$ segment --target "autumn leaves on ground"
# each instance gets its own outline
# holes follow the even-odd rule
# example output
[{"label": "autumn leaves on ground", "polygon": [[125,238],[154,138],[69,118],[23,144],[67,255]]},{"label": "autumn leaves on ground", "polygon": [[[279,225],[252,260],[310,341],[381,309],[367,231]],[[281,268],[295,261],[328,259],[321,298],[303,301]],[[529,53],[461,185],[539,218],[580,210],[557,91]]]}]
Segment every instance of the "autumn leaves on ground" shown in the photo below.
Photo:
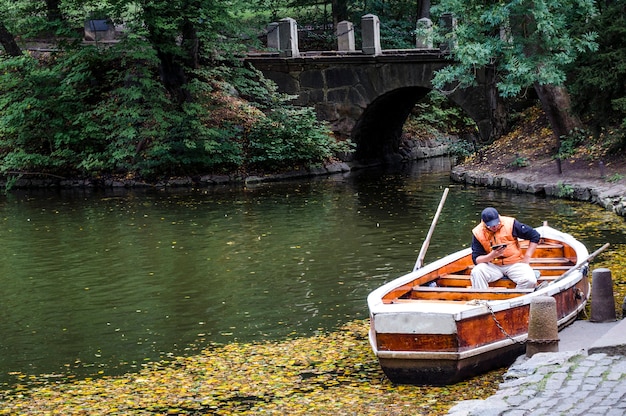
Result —
[{"label": "autumn leaves on ground", "polygon": [[494,393],[501,378],[502,370],[449,387],[428,387],[393,385],[386,379],[370,349],[367,339],[368,322],[361,320],[351,323],[337,332],[304,338],[272,343],[248,344],[232,344],[209,348],[194,356],[176,358],[171,361],[149,364],[139,373],[122,376],[72,382],[48,383],[11,392],[0,397],[0,414],[60,414],[65,415],[88,414],[201,414],[238,415],[269,414],[284,415],[444,415],[457,400],[485,398]]}]

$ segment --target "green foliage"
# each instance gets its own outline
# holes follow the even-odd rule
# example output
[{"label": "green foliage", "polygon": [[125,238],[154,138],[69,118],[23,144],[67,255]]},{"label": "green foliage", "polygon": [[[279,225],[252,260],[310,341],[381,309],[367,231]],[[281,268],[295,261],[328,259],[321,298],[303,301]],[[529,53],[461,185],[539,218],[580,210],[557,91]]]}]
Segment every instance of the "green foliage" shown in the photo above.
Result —
[{"label": "green foliage", "polygon": [[[276,87],[257,72],[241,66],[238,56],[243,46],[239,39],[238,24],[224,4],[201,0],[190,5],[183,1],[146,3],[141,10],[125,0],[85,2],[69,0],[63,3],[65,20],[54,21],[55,25],[68,28],[96,11],[103,11],[114,20],[123,19],[129,31],[116,45],[83,46],[75,42],[56,42],[57,51],[39,60],[27,55],[15,58],[0,56],[0,172],[93,176],[116,174],[136,174],[144,176],[192,174],[215,170],[232,170],[253,164],[260,168],[273,168],[299,163],[303,164],[327,159],[336,151],[345,151],[347,146],[336,143],[326,126],[316,120],[312,110],[293,108],[277,97]],[[45,33],[44,5],[19,1],[11,11],[15,17],[12,28],[19,34]],[[249,102],[224,120],[218,97],[245,97]],[[252,129],[255,142],[251,147],[247,142],[245,123],[254,123],[257,118],[260,124]],[[33,19],[44,23],[28,33],[21,30]],[[255,149],[250,160],[244,148]]]},{"label": "green foliage", "polygon": [[572,185],[563,183],[564,182],[559,181],[557,184],[557,196],[561,198],[570,198],[572,197],[574,193],[574,189]]},{"label": "green foliage", "polygon": [[575,155],[579,146],[584,143],[588,133],[584,130],[576,128],[568,135],[560,138],[560,146],[557,153],[554,157],[563,160],[567,159]]},{"label": "green foliage", "polygon": [[466,115],[464,111],[455,105],[442,94],[435,90],[431,90],[424,99],[417,103],[414,108],[407,123],[409,126],[416,125],[427,126],[437,131],[443,131],[454,134],[459,133],[476,131],[476,126],[474,121]]},{"label": "green foliage", "polygon": [[271,111],[251,129],[247,136],[248,141],[247,158],[251,167],[268,167],[274,169],[283,169],[295,164],[300,164],[310,162],[321,162],[330,158],[337,153],[350,151],[350,143],[337,142],[333,139],[330,131],[327,127],[320,129],[314,111],[309,108],[301,108],[286,106]]},{"label": "green foliage", "polygon": [[476,71],[486,66],[494,66],[499,76],[497,87],[502,96],[509,97],[517,95],[524,89],[536,83],[543,84],[561,85],[566,79],[566,68],[581,52],[595,49],[595,34],[590,32],[574,36],[570,27],[595,15],[595,5],[587,0],[544,0],[532,2],[514,1],[487,3],[476,0],[443,0],[431,10],[435,17],[449,12],[458,17],[458,27],[452,32],[443,32],[444,28],[439,27],[438,35],[441,42],[454,42],[455,46],[451,51],[455,63],[437,72],[432,84],[441,90],[476,85]]},{"label": "green foliage", "polygon": [[518,155],[510,164],[510,166],[518,168],[526,167],[530,165],[528,158],[521,156]]},{"label": "green foliage", "polygon": [[595,19],[588,19],[575,28],[580,32],[587,31],[594,31],[598,33],[598,52],[591,54],[582,54],[571,69],[571,77],[572,81],[569,87],[577,111],[587,114],[587,122],[594,128],[610,124],[626,123],[626,85],[623,81],[626,77],[626,0],[618,0],[606,3],[599,3],[601,14]]},{"label": "green foliage", "polygon": [[462,139],[450,141],[449,148],[451,154],[456,156],[465,157],[469,156],[475,152],[475,142],[467,140],[462,137],[470,137],[476,132],[477,128],[475,122],[464,113],[462,109],[455,105],[443,95],[437,91],[432,90],[420,101],[416,104],[404,125],[403,131],[413,137],[427,136],[454,135],[459,135]]},{"label": "green foliage", "polygon": [[614,183],[621,181],[624,177],[624,175],[619,173],[615,173],[607,178],[606,179],[607,182]]},{"label": "green foliage", "polygon": [[468,157],[475,153],[476,149],[474,143],[467,140],[457,140],[451,142],[449,146],[449,151],[451,155],[456,156],[463,158]]}]

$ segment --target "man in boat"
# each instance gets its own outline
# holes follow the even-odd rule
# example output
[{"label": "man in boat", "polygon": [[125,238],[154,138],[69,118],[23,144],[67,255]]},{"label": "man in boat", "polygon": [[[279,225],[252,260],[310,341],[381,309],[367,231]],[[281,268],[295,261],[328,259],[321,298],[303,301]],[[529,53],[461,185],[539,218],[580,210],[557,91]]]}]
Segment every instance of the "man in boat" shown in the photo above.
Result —
[{"label": "man in boat", "polygon": [[[494,282],[505,276],[512,280],[518,289],[528,289],[535,288],[537,281],[535,274],[529,263],[532,256],[540,240],[540,234],[533,228],[518,221],[514,217],[501,216],[494,207],[486,207],[481,214],[481,222],[472,231],[472,259],[475,265],[471,273],[472,287],[476,288],[485,289],[489,287],[489,282]],[[521,249],[518,239],[529,240],[529,245],[525,253]]]}]

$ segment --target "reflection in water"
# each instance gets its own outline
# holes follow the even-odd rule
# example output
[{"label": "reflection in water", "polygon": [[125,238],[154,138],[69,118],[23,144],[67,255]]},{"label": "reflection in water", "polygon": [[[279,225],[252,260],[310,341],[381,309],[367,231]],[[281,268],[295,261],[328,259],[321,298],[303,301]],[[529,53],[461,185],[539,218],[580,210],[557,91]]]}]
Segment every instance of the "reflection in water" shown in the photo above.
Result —
[{"label": "reflection in water", "polygon": [[367,317],[366,295],[376,287],[412,268],[446,185],[451,188],[424,262],[429,262],[468,245],[470,232],[484,206],[490,205],[529,224],[538,225],[544,220],[575,234],[592,249],[607,241],[623,241],[623,233],[612,227],[588,230],[578,226],[583,208],[587,221],[620,221],[598,207],[480,188],[469,188],[449,182],[450,161],[444,158],[418,162],[395,170],[374,169],[308,180],[194,191],[22,192],[5,196],[0,200],[2,255],[0,282],[2,286],[0,360],[0,382],[11,382],[8,372],[39,373],[111,374],[139,366],[147,359],[155,360],[171,353],[179,354],[196,343],[264,340],[307,335],[323,330],[332,330],[345,321]]}]

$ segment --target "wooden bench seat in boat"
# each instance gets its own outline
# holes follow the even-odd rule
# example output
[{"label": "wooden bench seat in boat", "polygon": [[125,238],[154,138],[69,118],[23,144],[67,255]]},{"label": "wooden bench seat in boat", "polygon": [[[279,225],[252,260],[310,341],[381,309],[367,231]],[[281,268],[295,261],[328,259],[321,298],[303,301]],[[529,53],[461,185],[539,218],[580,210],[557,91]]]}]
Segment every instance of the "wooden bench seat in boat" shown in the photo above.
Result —
[{"label": "wooden bench seat in boat", "polygon": [[[455,287],[437,287],[415,286],[410,293],[410,299],[405,300],[433,300],[456,301],[487,300],[497,300],[513,298],[534,292],[534,289],[518,289],[496,288],[486,290],[482,289]],[[391,302],[402,301],[402,299],[398,299]]]},{"label": "wooden bench seat in boat", "polygon": [[[436,282],[439,287],[471,287],[471,280],[469,275],[448,274],[438,278]],[[515,283],[506,277],[490,283],[490,287],[500,287],[512,289],[516,287]],[[537,283],[539,284],[545,281],[553,281],[560,273],[558,275],[550,276],[540,276]]]}]

